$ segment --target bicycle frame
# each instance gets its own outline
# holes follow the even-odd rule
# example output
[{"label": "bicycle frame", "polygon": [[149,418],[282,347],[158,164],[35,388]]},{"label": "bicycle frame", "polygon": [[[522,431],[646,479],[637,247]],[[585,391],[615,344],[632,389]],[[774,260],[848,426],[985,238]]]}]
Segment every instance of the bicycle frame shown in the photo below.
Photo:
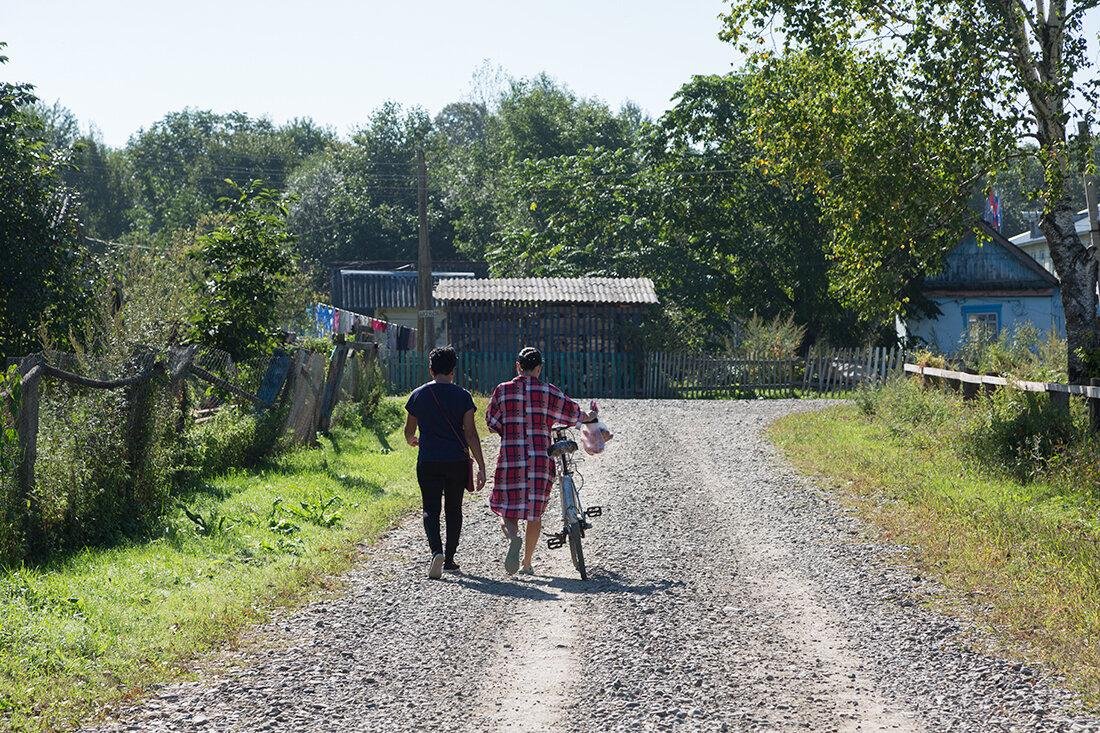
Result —
[{"label": "bicycle frame", "polygon": [[[559,483],[561,498],[563,529],[560,533],[548,534],[547,546],[552,549],[563,547],[567,541],[577,543],[575,550],[574,563],[577,564],[583,578],[587,577],[584,568],[579,543],[585,532],[591,525],[585,520],[602,516],[602,507],[596,506],[586,508],[582,505],[579,492],[574,479],[574,462],[571,455],[579,449],[577,443],[565,435],[567,427],[554,428],[554,441],[549,451],[551,456],[560,463],[561,472]],[[571,540],[570,535],[577,535]]]}]

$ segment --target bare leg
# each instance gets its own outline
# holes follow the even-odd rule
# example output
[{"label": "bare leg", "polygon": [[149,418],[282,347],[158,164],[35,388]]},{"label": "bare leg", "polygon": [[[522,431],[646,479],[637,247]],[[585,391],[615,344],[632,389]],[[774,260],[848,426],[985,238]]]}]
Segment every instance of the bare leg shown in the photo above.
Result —
[{"label": "bare leg", "polygon": [[510,539],[518,537],[519,533],[518,520],[510,519],[501,519],[501,528],[506,537]]},{"label": "bare leg", "polygon": [[541,519],[539,520],[528,520],[526,526],[526,539],[523,563],[524,568],[530,566],[532,563],[535,550],[540,541],[541,535]]}]

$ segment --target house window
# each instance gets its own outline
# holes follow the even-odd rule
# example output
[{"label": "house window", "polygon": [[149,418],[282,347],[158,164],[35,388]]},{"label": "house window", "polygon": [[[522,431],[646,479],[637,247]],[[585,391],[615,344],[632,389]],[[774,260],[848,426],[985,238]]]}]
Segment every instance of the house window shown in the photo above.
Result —
[{"label": "house window", "polygon": [[963,315],[966,325],[967,333],[971,339],[985,339],[994,338],[998,335],[1000,326],[1000,307],[984,307],[969,306],[963,308]]}]

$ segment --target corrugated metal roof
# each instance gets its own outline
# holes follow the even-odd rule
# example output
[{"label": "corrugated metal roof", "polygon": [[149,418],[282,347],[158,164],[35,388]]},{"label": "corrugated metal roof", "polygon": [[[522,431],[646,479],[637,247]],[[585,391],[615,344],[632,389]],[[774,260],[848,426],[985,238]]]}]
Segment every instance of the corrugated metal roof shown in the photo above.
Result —
[{"label": "corrugated metal roof", "polygon": [[[340,270],[341,290],[338,307],[357,312],[370,313],[379,308],[416,308],[418,276],[416,271],[398,271],[352,270]],[[432,272],[433,286],[443,280],[450,280],[475,277],[473,272]],[[432,307],[439,307],[443,304],[436,298]]]},{"label": "corrugated metal roof", "polygon": [[444,279],[437,284],[433,292],[436,299],[445,301],[576,302],[621,303],[649,304],[658,302],[653,282],[648,278],[614,278],[586,277],[582,278],[502,278],[480,279]]}]

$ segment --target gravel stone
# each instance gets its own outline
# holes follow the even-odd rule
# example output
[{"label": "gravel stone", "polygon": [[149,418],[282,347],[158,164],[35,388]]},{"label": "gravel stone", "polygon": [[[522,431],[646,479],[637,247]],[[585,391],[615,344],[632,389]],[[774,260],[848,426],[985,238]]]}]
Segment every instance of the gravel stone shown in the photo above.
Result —
[{"label": "gravel stone", "polygon": [[1089,715],[1053,675],[989,653],[977,628],[928,609],[923,601],[944,591],[904,565],[906,548],[867,542],[864,525],[833,498],[794,472],[762,435],[767,422],[786,413],[820,407],[823,401],[774,401],[606,401],[600,407],[617,435],[605,454],[583,461],[585,503],[605,507],[584,541],[591,580],[579,581],[565,550],[539,550],[534,578],[507,578],[503,572],[504,540],[482,494],[467,504],[459,573],[434,582],[426,578],[427,551],[418,516],[410,519],[365,552],[338,598],[322,600],[254,629],[237,650],[223,653],[202,680],[166,686],[95,731],[410,731],[414,730],[727,731],[1100,731],[1100,718]]}]

